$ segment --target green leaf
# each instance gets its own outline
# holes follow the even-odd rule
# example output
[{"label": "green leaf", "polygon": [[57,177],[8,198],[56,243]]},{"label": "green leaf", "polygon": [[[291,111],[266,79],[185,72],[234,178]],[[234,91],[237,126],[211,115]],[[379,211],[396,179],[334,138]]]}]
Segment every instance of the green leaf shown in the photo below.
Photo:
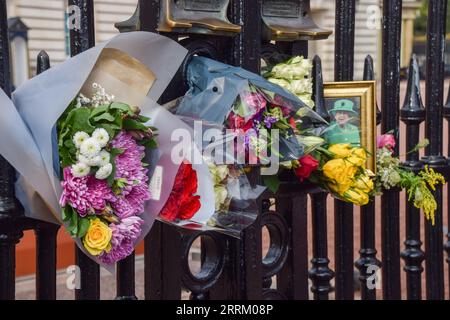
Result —
[{"label": "green leaf", "polygon": [[108,113],[104,113],[98,116],[93,118],[94,121],[98,122],[104,120],[109,122],[113,122],[117,119],[115,117]]},{"label": "green leaf", "polygon": [[59,147],[63,146],[64,140],[66,137],[70,132],[70,127],[62,127],[59,133],[58,143]]},{"label": "green leaf", "polygon": [[124,153],[124,149],[116,148],[111,148],[110,152],[111,156],[115,157],[123,153]]},{"label": "green leaf", "polygon": [[68,230],[72,236],[76,236],[78,232],[78,215],[76,212],[72,212],[74,213],[71,215],[70,223],[68,229]]},{"label": "green leaf", "polygon": [[99,115],[107,111],[108,111],[109,105],[102,105],[93,109],[91,113],[91,118],[94,118]]},{"label": "green leaf", "polygon": [[264,175],[263,178],[264,183],[269,189],[271,191],[275,194],[278,190],[280,185],[280,182],[277,175],[273,175],[269,176],[268,175]]},{"label": "green leaf", "polygon": [[139,115],[138,117],[138,121],[139,121],[143,123],[147,123],[150,119],[150,118],[145,116]]},{"label": "green leaf", "polygon": [[158,147],[158,144],[155,139],[149,139],[151,140],[146,139],[148,140],[143,140],[139,142],[139,144],[146,147],[147,148],[154,149]]},{"label": "green leaf", "polygon": [[118,109],[122,111],[131,115],[134,114],[131,109],[129,105],[124,103],[115,102],[110,105],[110,109]]},{"label": "green leaf", "polygon": [[107,181],[108,185],[111,187],[114,185],[116,168],[115,163],[115,158],[119,155],[123,153],[124,151],[123,149],[115,148],[111,148],[110,152],[111,158],[110,163],[111,161],[112,167],[112,171],[110,175],[108,176]]},{"label": "green leaf", "polygon": [[128,118],[123,120],[123,129],[128,130],[141,130],[145,131],[149,128],[148,127],[141,123],[133,119]]},{"label": "green leaf", "polygon": [[72,219],[71,218],[74,212],[72,207],[68,205],[62,208],[62,217],[63,221],[67,222]]},{"label": "green leaf", "polygon": [[80,218],[78,222],[78,228],[77,237],[80,238],[84,236],[87,232],[89,228],[90,224],[90,219],[88,218]]},{"label": "green leaf", "polygon": [[79,109],[74,109],[70,114],[68,118],[68,121],[70,117],[70,121],[69,124],[72,124],[72,132],[75,133],[79,131],[83,131],[89,134],[93,134],[92,133],[95,129],[95,127],[91,125],[89,121],[90,115],[90,110],[86,108],[77,108]]}]

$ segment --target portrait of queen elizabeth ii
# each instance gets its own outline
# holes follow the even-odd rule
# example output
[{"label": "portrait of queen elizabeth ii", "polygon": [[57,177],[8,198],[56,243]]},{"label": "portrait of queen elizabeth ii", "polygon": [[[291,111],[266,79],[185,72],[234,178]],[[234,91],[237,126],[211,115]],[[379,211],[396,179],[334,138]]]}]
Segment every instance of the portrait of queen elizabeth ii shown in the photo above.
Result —
[{"label": "portrait of queen elizabeth ii", "polygon": [[325,139],[329,144],[348,143],[356,147],[361,145],[360,127],[360,120],[358,112],[354,110],[359,108],[353,99],[327,99],[326,103],[329,116],[330,114],[330,126],[326,130],[324,134]]}]

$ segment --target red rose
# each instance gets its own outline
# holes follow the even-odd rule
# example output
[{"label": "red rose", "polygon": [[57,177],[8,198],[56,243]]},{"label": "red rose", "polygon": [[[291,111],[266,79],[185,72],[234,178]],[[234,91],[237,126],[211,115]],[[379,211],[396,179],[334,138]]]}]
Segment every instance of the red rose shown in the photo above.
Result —
[{"label": "red rose", "polygon": [[295,121],[294,117],[291,117],[289,120],[289,124],[290,124],[293,130],[297,130],[297,125]]},{"label": "red rose", "polygon": [[299,159],[300,165],[300,167],[296,168],[295,171],[296,176],[302,181],[305,179],[309,178],[309,177],[313,171],[314,171],[318,168],[319,164],[319,163],[315,158],[310,155],[306,155]]},{"label": "red rose", "polygon": [[170,221],[175,221],[179,219],[184,220],[190,220],[201,207],[200,196],[194,196],[198,188],[197,172],[192,168],[192,164],[184,161],[180,166],[170,195],[159,215],[164,219]]}]

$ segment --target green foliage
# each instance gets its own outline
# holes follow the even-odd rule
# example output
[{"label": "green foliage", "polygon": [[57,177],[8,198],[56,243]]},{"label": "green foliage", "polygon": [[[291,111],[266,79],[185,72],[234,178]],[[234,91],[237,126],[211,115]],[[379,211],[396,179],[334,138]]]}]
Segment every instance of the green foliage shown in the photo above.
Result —
[{"label": "green foliage", "polygon": [[90,217],[80,217],[74,208],[68,205],[62,208],[62,220],[68,224],[67,230],[72,237],[78,238],[82,238],[86,234],[90,224]]},{"label": "green foliage", "polygon": [[275,194],[278,190],[280,185],[280,183],[279,179],[277,175],[264,175],[263,178],[264,185],[271,191]]}]

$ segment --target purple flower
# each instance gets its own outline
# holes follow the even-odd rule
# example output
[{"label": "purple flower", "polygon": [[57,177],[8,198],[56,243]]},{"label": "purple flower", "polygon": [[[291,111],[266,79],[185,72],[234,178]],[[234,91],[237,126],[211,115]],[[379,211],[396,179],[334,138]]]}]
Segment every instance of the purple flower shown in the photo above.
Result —
[{"label": "purple flower", "polygon": [[117,216],[124,218],[141,214],[144,210],[144,202],[150,199],[150,193],[147,182],[148,181],[147,170],[142,164],[142,160],[145,155],[145,148],[138,145],[131,135],[123,131],[121,131],[110,144],[115,148],[122,149],[124,152],[115,158],[116,171],[115,176],[116,179],[124,179],[127,181],[126,186],[121,189],[121,193],[117,195],[111,200],[112,206]]},{"label": "purple flower", "polygon": [[123,218],[119,224],[112,223],[109,226],[112,231],[111,246],[111,250],[107,253],[103,253],[99,258],[103,263],[110,264],[116,262],[125,258],[133,252],[135,244],[137,240],[141,233],[141,227],[144,222],[141,218],[133,216],[134,217]]},{"label": "purple flower", "polygon": [[267,116],[264,118],[264,122],[265,124],[267,129],[270,129],[274,123],[278,122],[278,118],[273,116]]},{"label": "purple flower", "polygon": [[63,171],[64,180],[61,183],[63,191],[60,200],[61,207],[64,207],[68,204],[74,208],[78,213],[79,215],[83,217],[87,215],[91,209],[98,213],[99,213],[105,209],[107,201],[113,198],[112,192],[105,180],[98,180],[92,176],[88,176],[80,178],[75,177],[72,175],[70,167],[66,167]]}]

